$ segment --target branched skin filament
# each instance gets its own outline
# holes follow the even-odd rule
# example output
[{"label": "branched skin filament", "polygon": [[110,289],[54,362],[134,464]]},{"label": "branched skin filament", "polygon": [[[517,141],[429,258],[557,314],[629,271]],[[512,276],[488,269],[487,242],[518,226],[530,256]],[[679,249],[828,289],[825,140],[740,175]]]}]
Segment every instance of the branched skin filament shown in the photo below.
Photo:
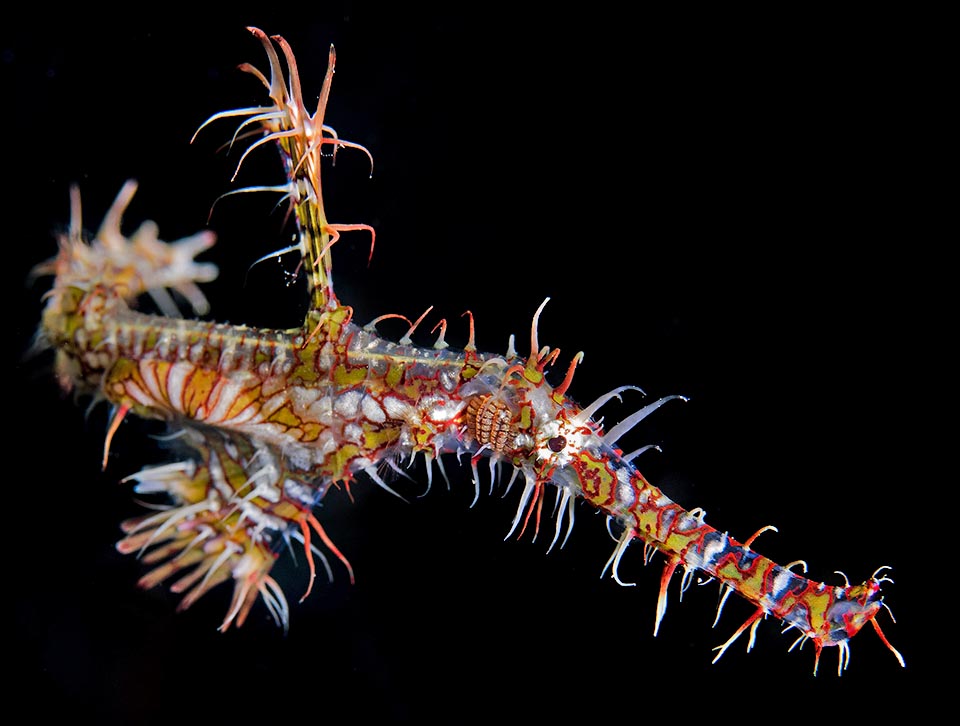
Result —
[{"label": "branched skin filament", "polygon": [[[502,356],[475,350],[472,315],[466,349],[455,352],[445,343],[446,321],[433,347],[419,347],[411,341],[426,312],[397,343],[378,336],[375,321],[361,328],[333,292],[332,248],[343,232],[358,231],[375,235],[368,225],[329,223],[323,205],[321,170],[326,158],[345,148],[370,154],[323,123],[334,71],[333,48],[317,109],[311,115],[304,106],[293,52],[283,39],[250,29],[266,50],[270,76],[247,64],[241,67],[266,86],[269,104],[217,113],[199,128],[227,119],[240,119],[235,139],[257,128],[261,133],[239,159],[262,147],[279,148],[286,172],[284,184],[237,190],[280,192],[290,200],[299,233],[297,244],[312,300],[302,326],[289,330],[268,330],[183,319],[167,290],[178,291],[198,315],[209,308],[198,284],[215,278],[215,266],[194,261],[215,242],[208,231],[169,244],[160,240],[154,224],[146,222],[128,239],[119,224],[137,187],[125,184],[91,243],[82,238],[79,192],[72,190],[70,230],[60,238],[59,254],[37,270],[55,276],[41,323],[41,338],[54,349],[60,385],[107,401],[114,408],[104,447],[105,467],[116,428],[127,414],[167,421],[177,436],[184,459],[127,476],[137,493],[165,498],[165,508],[124,523],[120,551],[139,554],[151,568],[140,583],[147,588],[169,580],[185,609],[219,583],[233,581],[233,598],[221,628],[242,624],[259,598],[282,627],[289,626],[289,608],[282,589],[268,573],[291,538],[301,543],[311,572],[304,597],[311,592],[318,562],[331,578],[337,565],[354,577],[349,560],[328,537],[314,509],[332,486],[348,486],[365,477],[395,495],[377,469],[425,458],[429,481],[446,455],[466,456],[472,469],[476,501],[481,492],[480,461],[488,459],[491,490],[499,464],[510,468],[523,487],[509,536],[539,530],[546,487],[557,487],[556,521],[550,549],[570,536],[578,498],[601,510],[615,523],[620,538],[604,570],[619,583],[621,558],[634,539],[666,557],[653,633],[665,614],[669,582],[678,567],[684,568],[682,590],[697,569],[717,580],[724,591],[717,617],[731,591],[754,603],[757,611],[718,649],[717,659],[748,628],[750,648],[759,622],[769,615],[783,621],[815,646],[817,664],[823,646],[838,646],[840,672],[848,665],[850,638],[869,622],[902,664],[877,624],[883,567],[862,584],[833,587],[814,582],[752,551],[754,536],[742,543],[706,524],[703,510],[686,511],[640,475],[632,460],[642,451],[625,454],[616,445],[624,434],[677,395],[651,402],[605,432],[595,417],[601,406],[635,387],[622,386],[583,408],[566,395],[582,354],[574,356],[560,385],[552,386],[544,375],[560,353],[538,343],[538,322],[546,302],[533,315],[527,356],[516,353],[513,342]],[[130,308],[141,294],[150,294],[165,315],[146,315]]]}]

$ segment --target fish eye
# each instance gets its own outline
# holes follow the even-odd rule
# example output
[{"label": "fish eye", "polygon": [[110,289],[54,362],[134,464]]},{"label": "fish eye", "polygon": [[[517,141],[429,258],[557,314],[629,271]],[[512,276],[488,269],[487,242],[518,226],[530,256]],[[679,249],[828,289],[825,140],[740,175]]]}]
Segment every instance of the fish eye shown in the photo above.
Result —
[{"label": "fish eye", "polygon": [[558,453],[564,449],[567,443],[566,437],[562,436],[555,436],[548,440],[547,445],[549,449],[555,453]]}]

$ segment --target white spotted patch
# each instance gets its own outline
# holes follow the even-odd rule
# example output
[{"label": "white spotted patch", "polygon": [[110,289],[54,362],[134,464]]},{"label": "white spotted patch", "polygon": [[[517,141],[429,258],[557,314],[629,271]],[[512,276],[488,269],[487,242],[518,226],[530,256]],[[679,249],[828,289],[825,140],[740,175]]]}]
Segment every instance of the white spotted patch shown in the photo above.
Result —
[{"label": "white spotted patch", "polygon": [[707,538],[708,540],[702,556],[704,568],[713,566],[718,556],[724,553],[728,545],[728,539],[726,533],[721,533],[720,539]]},{"label": "white spotted patch", "polygon": [[448,399],[441,399],[441,402],[433,406],[427,411],[427,415],[431,420],[438,421],[449,421],[455,418],[463,409],[466,405],[466,401],[459,401]]},{"label": "white spotted patch", "polygon": [[389,417],[396,420],[407,420],[413,411],[412,407],[404,401],[393,396],[385,396],[383,402],[384,409]]},{"label": "white spotted patch", "polygon": [[334,401],[334,410],[342,419],[352,419],[356,418],[362,396],[361,392],[357,390],[351,390],[343,393],[337,396]]},{"label": "white spotted patch", "polygon": [[328,427],[334,422],[333,404],[333,398],[327,394],[312,403],[307,411],[307,415],[310,420]]},{"label": "white spotted patch", "polygon": [[344,426],[343,431],[343,436],[345,440],[355,444],[362,445],[364,441],[364,434],[362,426],[352,423],[351,423]]},{"label": "white spotted patch", "polygon": [[386,419],[386,413],[374,396],[363,396],[361,403],[361,408],[363,416],[369,421],[375,423],[383,423]]},{"label": "white spotted patch", "polygon": [[296,386],[288,389],[290,398],[296,408],[301,411],[306,409],[315,402],[322,392],[315,388],[309,388],[302,386]]},{"label": "white spotted patch", "polygon": [[783,592],[789,585],[792,579],[792,575],[788,570],[784,569],[775,577],[771,593],[772,597],[779,600]]}]

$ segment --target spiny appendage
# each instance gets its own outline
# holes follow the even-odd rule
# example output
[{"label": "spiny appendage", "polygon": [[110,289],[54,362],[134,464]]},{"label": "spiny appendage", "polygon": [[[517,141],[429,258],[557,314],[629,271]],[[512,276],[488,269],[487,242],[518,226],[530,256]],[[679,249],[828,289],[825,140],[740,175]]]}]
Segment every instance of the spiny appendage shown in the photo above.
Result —
[{"label": "spiny appendage", "polygon": [[[879,591],[883,582],[893,582],[889,577],[881,576],[882,571],[890,568],[881,567],[865,582],[852,587],[844,575],[844,586],[829,586],[797,575],[792,570],[799,565],[806,572],[806,563],[799,560],[782,567],[756,554],[746,564],[744,554],[750,555],[749,545],[756,536],[747,540],[739,555],[730,556],[730,562],[744,563],[742,569],[754,571],[749,577],[744,572],[732,577],[729,565],[722,571],[727,574],[721,578],[723,593],[718,606],[715,627],[730,592],[736,591],[758,606],[755,612],[722,644],[713,649],[718,652],[712,663],[717,662],[731,645],[749,628],[750,633],[746,652],[752,651],[758,625],[769,614],[785,623],[784,631],[795,629],[801,633],[788,650],[804,645],[808,640],[814,644],[815,656],[813,675],[817,673],[823,647],[836,646],[838,651],[838,677],[848,667],[850,659],[850,640],[869,622],[881,640],[897,659],[901,666],[905,667],[904,659],[886,638],[876,620],[882,606],[888,610]],[[772,527],[765,527],[759,531],[776,530]]]},{"label": "spiny appendage", "polygon": [[56,257],[35,267],[32,275],[55,275],[53,286],[45,295],[46,302],[34,344],[34,351],[56,348],[55,370],[62,389],[101,397],[100,374],[111,362],[111,326],[130,312],[139,294],[148,293],[167,316],[179,318],[180,313],[169,289],[183,296],[197,314],[206,312],[209,306],[197,283],[214,280],[218,272],[215,265],[195,262],[194,257],[210,247],[216,239],[211,232],[203,232],[169,243],[159,240],[156,223],[144,222],[129,239],[121,231],[122,217],[136,190],[136,182],[127,181],[105,216],[95,237],[88,244],[83,231],[79,189],[72,187],[70,224],[67,232],[59,236],[59,252]]},{"label": "spiny appendage", "polygon": [[172,289],[184,297],[196,314],[205,314],[209,309],[208,302],[196,283],[214,281],[219,271],[212,263],[196,263],[194,258],[214,244],[216,237],[211,231],[205,231],[168,243],[159,239],[157,225],[151,221],[144,221],[130,238],[125,237],[121,229],[122,218],[137,189],[137,182],[130,180],[125,183],[103,219],[98,232],[89,243],[85,242],[79,189],[75,185],[70,188],[71,212],[69,230],[58,237],[59,251],[56,257],[35,267],[33,275],[55,275],[54,287],[48,294],[46,314],[60,313],[64,294],[70,288],[77,288],[85,292],[106,288],[130,303],[142,293],[149,293],[165,316],[180,317],[180,312],[167,290]]},{"label": "spiny appendage", "polygon": [[[790,651],[798,644],[802,647],[807,640],[813,641],[815,652],[814,676],[816,675],[823,646],[838,646],[838,676],[847,668],[850,660],[849,640],[869,622],[882,642],[897,659],[901,667],[905,667],[904,659],[897,649],[888,641],[877,620],[881,607],[886,609],[892,621],[896,622],[891,610],[883,601],[880,591],[882,582],[894,583],[892,579],[882,574],[890,566],[882,566],[876,570],[870,578],[859,585],[851,586],[845,575],[838,571],[844,580],[844,586],[831,588],[821,585],[833,593],[833,598],[824,613],[823,622],[815,623],[812,631],[805,631],[803,627],[798,628],[803,631],[791,646]],[[790,627],[797,628],[796,621],[785,618]]]},{"label": "spiny appendage", "polygon": [[[323,122],[335,68],[335,49],[330,47],[328,66],[316,110],[311,116],[304,104],[295,56],[287,42],[281,36],[268,36],[258,28],[250,27],[250,31],[260,40],[266,52],[270,67],[270,80],[254,66],[244,63],[240,69],[257,77],[267,90],[272,104],[241,108],[215,113],[198,128],[197,133],[209,124],[223,118],[248,117],[237,127],[230,144],[262,131],[262,137],[248,146],[241,156],[233,176],[234,180],[244,161],[253,150],[272,141],[279,146],[285,163],[287,178],[284,184],[268,186],[253,186],[233,191],[228,194],[264,191],[281,193],[290,200],[295,211],[301,236],[299,246],[311,290],[313,308],[318,311],[336,303],[331,280],[332,261],[330,250],[342,231],[365,230],[371,234],[371,256],[375,237],[374,228],[365,224],[335,224],[328,222],[324,209],[321,180],[321,162],[325,145],[331,148],[329,154],[335,160],[336,152],[343,147],[359,149],[368,155],[372,170],[373,156],[365,147],[339,138],[335,130]],[[274,44],[280,45],[287,67],[287,81]]]},{"label": "spiny appendage", "polygon": [[[641,409],[604,434],[602,426],[591,419],[600,407],[627,390],[641,390],[631,386],[619,387],[583,409],[565,396],[584,353],[574,355],[561,382],[554,388],[546,382],[546,369],[558,360],[561,350],[540,345],[538,330],[539,320],[549,297],[535,311],[530,329],[530,353],[525,357],[517,355],[512,338],[505,357],[489,358],[480,369],[492,371],[494,384],[483,390],[472,391],[464,412],[464,439],[475,447],[471,461],[476,491],[475,502],[479,496],[479,477],[477,464],[481,455],[490,458],[492,488],[497,464],[505,460],[514,466],[508,489],[519,474],[523,473],[524,487],[507,539],[518,530],[521,538],[533,519],[534,540],[538,534],[548,484],[557,485],[556,524],[550,549],[558,542],[563,521],[567,523],[564,543],[572,532],[576,498],[580,495],[599,508],[608,500],[616,476],[604,457],[616,456],[614,445],[621,436],[666,402],[680,396],[665,397]],[[631,459],[651,446],[629,454]],[[477,374],[476,380],[482,380],[487,376]]]},{"label": "spiny appendage", "polygon": [[122,522],[125,537],[116,544],[120,553],[136,553],[146,563],[155,567],[140,579],[140,586],[148,589],[178,574],[170,589],[184,596],[178,609],[186,609],[214,587],[233,578],[234,586],[232,601],[220,629],[225,630],[233,623],[242,626],[259,594],[275,622],[286,630],[289,623],[289,607],[281,588],[269,574],[283,541],[297,540],[302,544],[309,567],[309,581],[304,598],[310,593],[315,575],[314,555],[319,558],[330,580],[334,574],[323,552],[311,544],[311,528],[347,568],[352,582],[353,574],[348,562],[332,543],[310,510],[324,493],[297,479],[284,469],[282,458],[268,447],[254,443],[242,436],[228,436],[189,428],[182,431],[180,439],[197,454],[187,460],[145,469],[124,479],[137,482],[133,490],[139,494],[162,494],[172,501],[157,513]]},{"label": "spiny appendage", "polygon": [[720,582],[722,592],[714,622],[715,627],[730,593],[735,592],[756,606],[756,611],[716,651],[715,664],[741,635],[749,630],[747,652],[752,650],[759,624],[768,614],[784,622],[787,630],[796,629],[802,633],[789,650],[810,640],[815,648],[814,675],[817,670],[822,648],[837,645],[839,655],[838,674],[847,668],[850,656],[849,641],[868,621],[902,666],[903,657],[886,639],[875,619],[883,605],[880,588],[882,582],[892,582],[889,578],[880,576],[883,567],[864,583],[852,587],[846,579],[843,587],[828,586],[796,574],[793,569],[800,565],[806,573],[806,563],[798,560],[783,567],[751,550],[752,544],[761,533],[777,528],[766,526],[742,543],[705,524],[705,512],[699,509],[686,512],[635,472],[632,481],[632,500],[616,519],[626,524],[624,531],[604,571],[612,565],[613,576],[621,584],[617,571],[626,547],[636,538],[645,543],[645,563],[659,550],[668,558],[661,578],[654,630],[656,636],[666,610],[668,585],[678,566],[684,569],[680,595],[689,587],[694,573],[700,571]]},{"label": "spiny appendage", "polygon": [[[557,360],[560,351],[539,346],[538,322],[548,298],[534,314],[530,335],[530,354],[524,363],[509,365],[504,377],[504,386],[515,410],[530,410],[523,418],[530,421],[515,437],[507,424],[518,428],[519,418],[508,421],[505,411],[496,411],[496,426],[490,426],[487,436],[506,430],[510,433],[506,441],[514,443],[514,461],[522,460],[521,470],[524,476],[524,489],[508,537],[520,526],[520,537],[534,517],[534,538],[538,533],[546,486],[550,482],[558,487],[555,509],[558,514],[551,547],[558,541],[564,514],[567,521],[565,543],[573,528],[575,497],[582,497],[594,506],[604,508],[616,493],[617,467],[632,469],[628,463],[649,446],[622,457],[615,447],[619,439],[649,415],[670,400],[687,400],[681,396],[667,396],[643,407],[606,432],[593,417],[602,406],[629,390],[642,391],[634,386],[620,386],[583,408],[565,397],[577,368],[583,359],[582,351],[574,355],[560,384],[553,389],[543,381],[545,368]],[[482,412],[487,413],[504,406],[502,402],[486,403]],[[474,404],[475,415],[482,413],[480,406]]]},{"label": "spiny appendage", "polygon": [[[519,536],[523,535],[532,513],[536,510],[535,539],[538,532],[542,508],[544,487],[551,479],[553,467],[540,467],[537,461],[543,459],[538,431],[543,422],[563,414],[565,405],[574,405],[563,397],[584,354],[578,352],[570,362],[564,381],[554,389],[547,383],[545,372],[559,357],[560,349],[540,348],[538,328],[540,316],[550,298],[546,298],[533,315],[530,332],[530,353],[525,359],[517,354],[512,336],[505,356],[488,358],[476,373],[476,382],[490,376],[493,383],[488,390],[480,389],[469,398],[463,414],[465,440],[477,447],[470,460],[476,492],[474,503],[478,500],[480,492],[479,460],[482,455],[489,458],[492,491],[498,466],[503,460],[515,467],[506,491],[522,471],[526,484],[513,524],[505,538],[511,537],[521,519],[523,523]],[[558,484],[557,508],[569,514],[572,527],[572,492]],[[559,533],[561,517],[557,516],[557,536]],[[550,548],[558,541],[556,535]],[[473,337],[471,321],[471,342]]]}]

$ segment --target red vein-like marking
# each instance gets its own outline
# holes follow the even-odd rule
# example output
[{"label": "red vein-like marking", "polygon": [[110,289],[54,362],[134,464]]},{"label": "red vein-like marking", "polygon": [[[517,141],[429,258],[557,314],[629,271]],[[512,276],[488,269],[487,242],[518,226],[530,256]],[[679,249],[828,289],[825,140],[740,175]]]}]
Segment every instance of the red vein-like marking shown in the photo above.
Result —
[{"label": "red vein-like marking", "polygon": [[[807,596],[811,594],[817,594],[817,584],[810,580],[803,579],[807,580],[804,589],[798,594],[791,589],[786,592],[773,612],[777,617],[782,619],[788,614],[796,608],[798,604],[805,603]],[[810,618],[811,608],[807,605],[805,617],[808,629],[812,629],[812,622]],[[827,610],[832,606],[835,600],[835,593],[831,587],[828,594],[829,600]],[[772,587],[765,584],[766,590],[765,594],[769,595],[772,591]]]},{"label": "red vein-like marking", "polygon": [[[261,386],[262,382],[256,379],[247,387],[242,388],[234,397],[227,409],[228,414],[235,402],[247,393]],[[243,412],[250,408],[258,405],[262,408],[262,404],[255,396],[251,401],[238,411],[227,418],[223,418],[225,422],[238,418]]]},{"label": "red vein-like marking", "polygon": [[[691,540],[683,550],[681,554],[686,559],[688,554],[692,550],[699,555],[703,554],[705,537],[709,534],[717,530],[703,522],[691,528],[687,529],[671,526],[671,532],[687,537]],[[676,523],[680,518],[675,518]]]},{"label": "red vein-like marking", "polygon": [[740,556],[749,552],[749,548],[744,548],[740,543],[733,539],[729,538],[730,547],[717,561],[715,568],[718,573],[728,562],[732,563],[737,572],[746,577],[750,577],[761,562],[765,560],[770,561],[759,555],[749,558],[750,562],[746,568],[741,568],[739,563],[743,558]]},{"label": "red vein-like marking", "polygon": [[345,340],[341,343],[343,355],[343,364],[345,368],[361,368],[365,366],[361,363],[355,365],[349,363],[349,354],[350,346],[354,337],[355,337],[356,331],[350,331]]},{"label": "red vein-like marking", "polygon": [[[174,402],[171,400],[170,391],[171,389],[170,382],[174,367],[177,363],[170,361],[163,376],[163,384],[162,384],[165,396],[170,403],[171,407],[175,406]],[[182,407],[182,401],[178,404]]]},{"label": "red vein-like marking", "polygon": [[[681,506],[675,503],[671,503],[657,508],[657,529],[656,536],[658,540],[665,542],[669,535],[673,527],[673,523],[677,520],[676,516],[671,520],[671,524],[664,529],[664,517],[668,511],[673,511],[682,515],[685,511]],[[661,538],[661,531],[666,532]]]},{"label": "red vein-like marking", "polygon": [[234,358],[232,362],[233,370],[238,370],[243,367],[243,363],[245,362],[245,353],[244,349],[246,344],[246,338],[247,334],[244,330],[241,334],[239,340],[234,347]]},{"label": "red vein-like marking", "polygon": [[193,398],[193,393],[190,388],[190,384],[198,369],[196,366],[192,366],[188,372],[184,375],[181,390],[181,409],[188,415],[192,416],[194,412],[190,412],[190,405],[187,399],[188,394],[192,402]]},{"label": "red vein-like marking", "polygon": [[[217,325],[211,324],[207,331],[205,339],[205,345],[202,346],[202,352],[201,359],[203,363],[211,365],[216,364],[218,370],[219,370],[224,344],[224,338],[222,332],[218,331]],[[217,360],[213,360],[214,355],[213,351],[216,351],[215,356]]]},{"label": "red vein-like marking", "polygon": [[210,416],[219,404],[221,397],[226,386],[226,379],[221,373],[218,377],[206,397],[205,404],[205,418]]},{"label": "red vein-like marking", "polygon": [[[630,484],[633,489],[634,503],[630,508],[635,520],[636,524],[639,524],[639,513],[640,501],[645,490],[660,492],[656,488],[651,485],[639,471],[635,471],[630,479]],[[649,508],[648,504],[643,504],[641,508],[645,509]]]},{"label": "red vein-like marking", "polygon": [[[159,396],[157,403],[161,405],[165,403],[169,406],[169,398],[166,394],[166,392],[160,379],[155,365],[156,361],[145,361],[147,373],[144,377],[144,381],[147,386],[148,393],[152,396]],[[146,376],[150,375],[153,386],[150,386]],[[157,390],[155,395],[153,390]]]},{"label": "red vein-like marking", "polygon": [[[581,485],[585,482],[589,482],[594,488],[590,491],[584,490],[592,502],[601,507],[611,506],[616,500],[616,489],[618,482],[612,466],[607,458],[602,456],[595,457],[591,455],[589,451],[584,451],[580,456],[574,460],[573,465],[577,471]],[[607,498],[601,501],[595,497],[602,492],[603,477],[595,467],[584,464],[583,459],[587,459],[593,463],[602,465],[611,482]]]}]

